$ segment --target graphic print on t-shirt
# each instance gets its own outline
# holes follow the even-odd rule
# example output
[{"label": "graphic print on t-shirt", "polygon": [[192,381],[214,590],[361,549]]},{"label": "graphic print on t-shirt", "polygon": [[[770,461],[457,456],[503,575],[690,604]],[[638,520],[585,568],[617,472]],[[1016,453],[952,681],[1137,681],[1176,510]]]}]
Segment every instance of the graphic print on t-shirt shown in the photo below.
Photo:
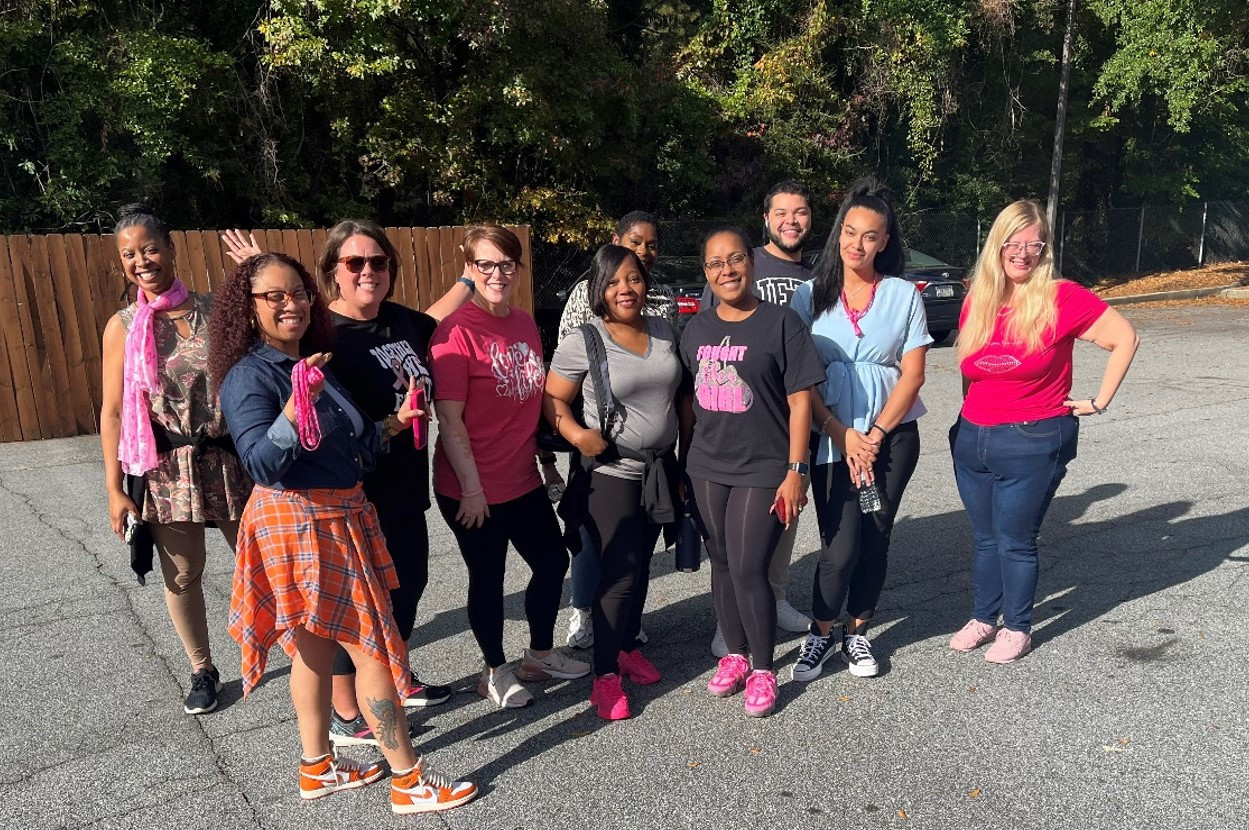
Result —
[{"label": "graphic print on t-shirt", "polygon": [[543,364],[539,354],[531,350],[528,343],[519,342],[502,349],[498,343],[490,343],[491,369],[497,381],[496,394],[519,401],[524,401],[543,390],[544,378]]},{"label": "graphic print on t-shirt", "polygon": [[380,365],[391,370],[395,377],[393,385],[395,392],[395,412],[399,409],[408,390],[408,378],[415,377],[418,384],[424,386],[428,396],[431,382],[430,373],[405,339],[373,347],[369,352],[377,359]]},{"label": "graphic print on t-shirt", "polygon": [[[1008,354],[985,354],[974,361],[974,365],[982,371],[988,374],[1002,374],[1013,370],[1022,365],[1020,359]],[[998,347],[1004,347],[1003,343],[991,343],[985,348]]]},{"label": "graphic print on t-shirt", "polygon": [[696,397],[700,406],[707,411],[734,413],[743,413],[749,410],[754,401],[754,393],[742,379],[733,363],[744,361],[748,346],[732,346],[730,336],[726,335],[719,345],[703,345],[697,349],[698,371],[694,381]]}]

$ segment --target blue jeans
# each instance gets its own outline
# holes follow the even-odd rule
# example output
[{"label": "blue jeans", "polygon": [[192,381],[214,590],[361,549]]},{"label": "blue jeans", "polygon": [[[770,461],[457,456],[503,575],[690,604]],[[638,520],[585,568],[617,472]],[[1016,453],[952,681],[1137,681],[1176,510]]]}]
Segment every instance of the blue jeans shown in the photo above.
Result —
[{"label": "blue jeans", "polygon": [[1075,459],[1079,429],[1077,419],[1070,415],[988,427],[978,426],[960,417],[950,434],[957,486],[971,523],[975,548],[973,567],[974,617],[983,623],[996,624],[1000,613],[1006,628],[1029,634],[1038,575],[1037,536],[1048,507],[1071,459]]},{"label": "blue jeans", "polygon": [[592,538],[588,529],[584,525],[580,528],[581,550],[572,558],[571,571],[571,607],[586,609],[592,607],[601,576],[600,551]]}]

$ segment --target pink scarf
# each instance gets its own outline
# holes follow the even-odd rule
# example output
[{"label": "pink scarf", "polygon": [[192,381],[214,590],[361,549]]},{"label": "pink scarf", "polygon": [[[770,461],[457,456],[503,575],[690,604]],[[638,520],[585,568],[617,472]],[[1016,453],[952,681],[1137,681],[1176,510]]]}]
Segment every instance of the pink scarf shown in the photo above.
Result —
[{"label": "pink scarf", "polygon": [[121,433],[118,454],[124,473],[140,476],[157,466],[158,461],[152,429],[148,396],[158,390],[158,366],[153,325],[153,313],[176,307],[187,299],[189,292],[182,282],[176,279],[169,288],[150,302],[142,290],[137,291],[137,308],[125,340],[124,355]]},{"label": "pink scarf", "polygon": [[306,450],[313,451],[318,448],[321,440],[321,432],[318,415],[315,409],[315,403],[310,394],[310,386],[321,383],[325,377],[319,368],[308,364],[306,360],[301,359],[295,363],[292,372],[292,384],[298,435],[301,446]]},{"label": "pink scarf", "polygon": [[880,280],[876,280],[871,284],[871,288],[868,301],[864,308],[860,310],[851,309],[850,305],[843,287],[841,298],[843,309],[847,316],[852,326],[855,335],[860,338],[864,336],[860,326],[859,322],[868,312],[872,306],[877,286]]}]

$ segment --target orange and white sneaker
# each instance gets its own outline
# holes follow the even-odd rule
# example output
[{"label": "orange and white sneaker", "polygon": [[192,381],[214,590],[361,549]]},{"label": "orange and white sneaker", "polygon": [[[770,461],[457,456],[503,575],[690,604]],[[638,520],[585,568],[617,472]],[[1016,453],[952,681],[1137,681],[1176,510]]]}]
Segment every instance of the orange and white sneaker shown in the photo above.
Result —
[{"label": "orange and white sneaker", "polygon": [[450,809],[466,803],[478,795],[479,790],[475,784],[467,781],[453,781],[431,769],[422,756],[411,770],[393,775],[391,783],[391,805],[394,813],[403,814],[440,811]]},{"label": "orange and white sneaker", "polygon": [[336,758],[332,755],[325,755],[312,760],[301,759],[299,775],[301,797],[308,800],[320,798],[335,791],[358,788],[377,781],[385,775],[386,769],[382,763],[363,763],[344,758]]}]

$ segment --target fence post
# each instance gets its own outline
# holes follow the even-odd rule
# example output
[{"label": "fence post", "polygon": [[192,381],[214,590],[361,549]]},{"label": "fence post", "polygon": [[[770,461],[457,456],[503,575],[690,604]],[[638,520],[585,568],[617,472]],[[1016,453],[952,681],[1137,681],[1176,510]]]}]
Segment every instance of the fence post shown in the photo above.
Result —
[{"label": "fence post", "polygon": [[1065,210],[1060,213],[1060,231],[1058,243],[1058,270],[1060,277],[1063,272],[1063,257],[1065,250]]},{"label": "fence post", "polygon": [[1204,201],[1203,206],[1201,233],[1199,241],[1198,267],[1204,266],[1204,242],[1207,224],[1208,201]]},{"label": "fence post", "polygon": [[1143,239],[1143,227],[1145,215],[1145,210],[1146,206],[1142,202],[1138,230],[1138,241],[1134,272],[1140,274],[1140,262]]}]

